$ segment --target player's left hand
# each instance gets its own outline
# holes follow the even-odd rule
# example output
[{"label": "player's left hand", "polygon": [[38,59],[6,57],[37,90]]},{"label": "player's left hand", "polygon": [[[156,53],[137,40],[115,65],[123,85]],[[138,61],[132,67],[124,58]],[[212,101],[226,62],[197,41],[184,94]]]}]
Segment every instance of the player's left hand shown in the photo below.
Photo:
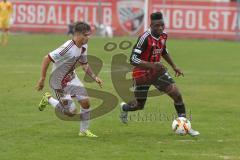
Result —
[{"label": "player's left hand", "polygon": [[103,81],[98,77],[96,77],[96,79],[95,77],[96,84],[97,82],[102,89]]},{"label": "player's left hand", "polygon": [[175,68],[172,69],[175,71],[175,75],[176,77],[183,76],[184,78],[184,75],[182,71],[181,70],[181,69],[175,67]]}]

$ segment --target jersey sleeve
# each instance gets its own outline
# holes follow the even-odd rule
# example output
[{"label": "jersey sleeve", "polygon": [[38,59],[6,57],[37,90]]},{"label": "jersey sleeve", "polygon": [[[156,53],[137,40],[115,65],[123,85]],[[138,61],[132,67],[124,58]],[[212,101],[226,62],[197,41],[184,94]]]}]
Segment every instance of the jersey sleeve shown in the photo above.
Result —
[{"label": "jersey sleeve", "polygon": [[72,41],[68,41],[70,42],[67,42],[58,48],[48,54],[49,59],[53,62],[54,62],[54,63],[62,60],[66,58],[69,54],[68,52],[73,45],[74,43]]},{"label": "jersey sleeve", "polygon": [[60,48],[59,48],[49,53],[48,56],[51,61],[55,63],[56,62],[61,61],[59,60],[63,59],[63,56],[58,53],[62,52],[60,51],[64,49],[64,47]]},{"label": "jersey sleeve", "polygon": [[83,45],[81,52],[81,56],[79,60],[79,63],[83,64],[87,64],[88,63],[87,54],[88,46],[87,45]]},{"label": "jersey sleeve", "polygon": [[148,40],[147,36],[148,38],[149,33],[147,32],[146,31],[144,35],[143,33],[143,35],[139,37],[137,42],[133,48],[130,58],[130,63],[133,64],[137,64],[141,63],[141,55],[147,48]]},{"label": "jersey sleeve", "polygon": [[168,36],[166,32],[164,32],[161,36],[161,38],[164,42],[163,50],[162,54],[165,55],[163,54],[168,54],[167,43]]}]

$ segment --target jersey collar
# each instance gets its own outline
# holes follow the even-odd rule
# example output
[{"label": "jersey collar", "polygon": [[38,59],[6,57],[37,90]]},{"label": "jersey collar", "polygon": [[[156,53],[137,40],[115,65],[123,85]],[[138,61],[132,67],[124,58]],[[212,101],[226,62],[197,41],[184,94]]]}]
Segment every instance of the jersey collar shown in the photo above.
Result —
[{"label": "jersey collar", "polygon": [[151,28],[150,27],[147,31],[152,37],[153,38],[156,40],[159,40],[161,36],[159,36],[159,38],[154,37],[151,32]]}]

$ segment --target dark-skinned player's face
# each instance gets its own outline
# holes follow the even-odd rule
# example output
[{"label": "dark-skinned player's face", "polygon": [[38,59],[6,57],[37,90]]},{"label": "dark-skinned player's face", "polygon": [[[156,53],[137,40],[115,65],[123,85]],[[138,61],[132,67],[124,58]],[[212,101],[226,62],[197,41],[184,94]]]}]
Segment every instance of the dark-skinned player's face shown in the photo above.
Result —
[{"label": "dark-skinned player's face", "polygon": [[164,28],[164,21],[162,20],[152,20],[151,22],[151,26],[150,24],[152,34],[156,36],[160,36],[163,32]]}]

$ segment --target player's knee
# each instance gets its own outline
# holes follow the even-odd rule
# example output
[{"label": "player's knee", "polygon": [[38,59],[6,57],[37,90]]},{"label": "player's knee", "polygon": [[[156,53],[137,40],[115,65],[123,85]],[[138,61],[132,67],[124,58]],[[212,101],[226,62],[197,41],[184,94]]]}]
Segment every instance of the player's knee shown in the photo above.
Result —
[{"label": "player's knee", "polygon": [[70,117],[75,115],[76,113],[75,112],[71,112],[70,109],[65,109],[63,112],[65,115],[70,116]]},{"label": "player's knee", "polygon": [[82,108],[86,109],[90,108],[90,102],[88,98],[84,99],[83,99],[79,101],[80,104]]},{"label": "player's knee", "polygon": [[175,103],[181,103],[183,101],[182,96],[178,89],[175,85],[172,85],[171,87],[171,91],[169,92],[168,93],[169,96],[173,99]]},{"label": "player's knee", "polygon": [[177,89],[175,85],[173,84],[166,86],[166,88],[164,90],[165,93],[170,94],[171,94],[177,91]]},{"label": "player's knee", "polygon": [[73,114],[76,114],[77,113],[77,109],[73,101],[72,102],[69,108],[69,112]]},{"label": "player's knee", "polygon": [[77,109],[75,108],[69,108],[69,112],[72,114],[77,114]]},{"label": "player's knee", "polygon": [[62,105],[64,106],[68,106],[69,104],[69,100],[67,99],[62,99],[60,100]]},{"label": "player's knee", "polygon": [[67,107],[62,105],[58,105],[56,108],[57,111],[63,113],[63,114],[68,116],[72,116],[76,113],[74,113],[69,110],[71,109]]},{"label": "player's knee", "polygon": [[59,108],[65,115],[72,116],[77,113],[77,110],[73,100],[71,99],[61,99],[61,106],[60,104]]}]

